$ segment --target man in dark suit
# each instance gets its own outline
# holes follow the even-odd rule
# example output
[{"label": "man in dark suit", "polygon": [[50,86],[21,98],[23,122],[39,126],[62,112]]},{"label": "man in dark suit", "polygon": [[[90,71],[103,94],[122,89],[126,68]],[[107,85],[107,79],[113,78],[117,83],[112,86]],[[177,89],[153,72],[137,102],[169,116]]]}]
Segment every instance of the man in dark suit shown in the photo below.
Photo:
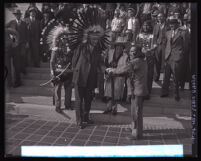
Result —
[{"label": "man in dark suit", "polygon": [[13,14],[14,14],[16,18],[15,20],[11,20],[6,26],[14,29],[19,33],[19,40],[18,44],[13,51],[16,53],[13,53],[13,63],[15,70],[15,82],[14,87],[17,87],[21,85],[20,73],[26,74],[25,66],[26,60],[25,50],[28,46],[28,43],[27,26],[25,22],[21,20],[21,16],[22,14],[20,10],[16,10]]},{"label": "man in dark suit", "polygon": [[158,23],[154,26],[153,33],[154,36],[153,39],[154,44],[157,44],[157,47],[155,53],[155,69],[154,80],[157,81],[158,81],[160,77],[161,65],[162,67],[164,63],[165,49],[165,34],[167,31],[167,25],[165,21],[165,18],[163,13],[159,13],[157,16]]},{"label": "man in dark suit", "polygon": [[30,17],[26,18],[25,21],[27,23],[28,29],[28,39],[29,43],[30,51],[31,60],[33,60],[34,67],[40,67],[40,56],[39,52],[40,54],[39,48],[40,50],[40,39],[41,29],[40,20],[39,22],[36,18],[36,13],[35,9],[31,9],[33,10],[30,10]]},{"label": "man in dark suit", "polygon": [[40,10],[37,8],[36,3],[30,3],[26,11],[25,10],[24,18],[28,18],[30,15],[30,10],[34,9],[36,12],[36,19],[40,21],[41,19],[42,21],[43,16]]},{"label": "man in dark suit", "polygon": [[190,52],[191,42],[190,44],[191,40],[190,39],[191,35],[191,31],[190,31],[191,29],[189,25],[191,24],[190,17],[186,14],[185,14],[183,19],[184,25],[180,28],[183,30],[184,34],[184,44],[185,42],[184,49],[184,55],[183,68],[181,68],[185,71],[183,72],[182,73],[182,77],[180,85],[181,89],[183,90],[185,86],[185,82],[189,82],[189,87],[190,85],[191,76],[189,75],[191,75],[190,64],[191,57]]},{"label": "man in dark suit", "polygon": [[[77,123],[80,127],[82,129],[86,126],[86,122],[88,124],[92,124],[93,122],[89,117],[90,110],[91,108],[91,104],[93,97],[93,92],[94,90],[97,86],[97,80],[98,68],[100,67],[100,63],[101,57],[100,59],[101,54],[96,45],[97,41],[96,40],[92,40],[91,42],[92,44],[89,49],[88,47],[87,49],[87,45],[84,43],[77,48],[74,52],[73,58],[72,61],[73,73],[73,77],[72,81],[74,85],[75,91],[75,100],[76,98],[75,105]],[[82,105],[83,103],[84,101],[84,106]]]},{"label": "man in dark suit", "polygon": [[166,41],[165,56],[164,79],[162,87],[162,92],[161,97],[165,97],[168,96],[170,81],[171,74],[173,74],[174,83],[175,89],[175,100],[178,101],[179,101],[180,98],[179,93],[179,83],[181,79],[182,67],[183,60],[184,56],[184,46],[183,31],[179,28],[179,24],[178,20],[173,17],[172,16],[169,20],[171,30],[166,32]]}]

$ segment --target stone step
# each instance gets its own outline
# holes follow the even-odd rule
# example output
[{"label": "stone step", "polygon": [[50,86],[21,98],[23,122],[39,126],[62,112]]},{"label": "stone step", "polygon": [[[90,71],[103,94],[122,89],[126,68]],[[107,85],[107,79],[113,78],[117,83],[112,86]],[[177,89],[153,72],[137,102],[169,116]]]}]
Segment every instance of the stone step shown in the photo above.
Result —
[{"label": "stone step", "polygon": [[[171,104],[167,106],[154,105],[150,103],[146,103],[145,101],[143,111],[145,115],[159,115],[157,114],[172,115],[178,114],[181,115],[190,116],[191,114],[191,107],[184,106],[180,107],[181,106],[171,105]],[[35,106],[41,106],[42,109],[43,107],[44,106],[50,106],[53,110],[54,108],[54,107],[52,103],[52,97],[40,96],[23,96],[19,97],[18,95],[12,95],[12,99],[10,99],[10,103],[13,104],[32,104]],[[92,102],[92,106],[91,110],[93,111],[94,110],[101,111],[103,112],[106,108],[106,104],[99,101],[100,100],[95,100]],[[128,115],[130,107],[130,105],[128,104],[121,103],[121,107],[123,107],[123,111],[122,109],[118,109],[118,113],[119,112],[123,114],[122,112],[125,111],[125,114]],[[61,108],[64,108],[64,97],[62,97],[61,101]],[[71,99],[74,101],[74,98]]]},{"label": "stone step", "polygon": [[[24,86],[23,86],[16,88],[11,88],[10,91],[11,94],[17,94],[22,95],[24,94],[38,96],[52,96],[53,88],[52,86],[51,88],[51,84],[46,85],[48,86],[39,87],[40,83],[44,83],[48,80],[36,80],[38,81],[32,80],[24,80]],[[168,104],[170,99],[174,99],[174,95],[173,90],[170,90],[169,97],[165,98],[160,98],[161,90],[160,88],[153,88],[151,96],[151,100],[157,101],[158,99],[161,100],[165,101],[165,102],[162,103],[166,104],[166,103]],[[183,90],[185,91],[181,91],[180,94],[181,99],[187,100],[191,100],[191,94],[189,90]],[[168,100],[166,101],[164,100]]]},{"label": "stone step", "polygon": [[[10,93],[13,94],[24,95],[22,94],[37,96],[52,96],[53,94],[53,88],[49,87],[34,87],[28,86],[30,87],[24,86],[20,86],[22,87],[14,88],[10,89]],[[62,93],[64,93],[63,89],[62,88]]]},{"label": "stone step", "polygon": [[[12,90],[8,93],[5,93],[10,96],[8,103],[9,102],[21,102],[46,105],[46,104],[50,105],[52,104],[53,88],[47,88],[41,89],[37,87],[35,88],[23,88],[13,91]],[[175,101],[174,97],[161,98],[158,96],[152,96],[150,100],[146,100],[144,101],[144,105],[150,107],[148,106],[163,108],[169,108],[186,109],[190,109],[191,107],[191,100],[189,99],[185,99],[181,97],[180,101],[179,102]],[[62,98],[62,103],[64,99],[64,89],[62,88],[61,94]],[[74,89],[73,88],[72,95],[72,101],[76,100],[75,99],[74,93]],[[38,92],[40,89],[40,93]]]},{"label": "stone step", "polygon": [[22,104],[18,104],[12,103],[13,107],[12,110],[9,111],[9,113],[17,115],[29,115],[29,118],[38,119],[48,121],[54,121],[52,120],[59,122],[63,122],[76,123],[75,110],[63,110],[63,112],[64,113],[60,114],[56,112],[55,113],[55,108],[54,106],[40,105],[24,103]]},{"label": "stone step", "polygon": [[[49,80],[48,79],[40,80],[26,79],[23,79],[23,85],[29,87],[39,87],[41,83],[42,84],[45,83]],[[52,87],[52,84],[50,83],[46,85],[45,84],[44,88],[48,88]]]},{"label": "stone step", "polygon": [[50,73],[50,68],[48,67],[35,68],[33,67],[28,67],[26,68],[27,70],[28,75],[30,73]]},{"label": "stone step", "polygon": [[28,73],[26,76],[22,75],[22,79],[26,79],[37,80],[49,80],[50,78],[50,72],[45,73],[41,73],[37,72],[39,73]]},{"label": "stone step", "polygon": [[44,68],[49,68],[50,67],[50,63],[49,62],[45,63],[42,62],[40,65],[40,68],[38,69],[42,68],[46,67]]}]

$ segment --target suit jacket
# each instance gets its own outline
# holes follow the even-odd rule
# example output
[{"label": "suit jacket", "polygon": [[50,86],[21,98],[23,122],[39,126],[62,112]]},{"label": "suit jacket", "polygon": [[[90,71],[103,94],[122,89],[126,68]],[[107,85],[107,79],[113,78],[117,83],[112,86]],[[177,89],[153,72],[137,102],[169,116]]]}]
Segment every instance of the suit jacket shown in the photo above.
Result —
[{"label": "suit jacket", "polygon": [[176,62],[181,61],[183,59],[184,55],[184,40],[183,31],[180,29],[179,28],[176,34],[175,34],[173,38],[172,37],[172,30],[166,32],[166,39],[165,56],[165,60],[170,60]]},{"label": "suit jacket", "polygon": [[101,59],[101,55],[100,51],[96,48],[95,47],[91,53],[86,47],[86,45],[82,45],[75,49],[72,60],[73,78],[72,80],[73,84],[78,86],[81,87],[87,87],[91,89],[93,89],[97,87],[97,80],[98,68],[104,71],[104,67],[100,65]]},{"label": "suit jacket", "polygon": [[154,35],[153,39],[153,43],[155,44],[159,44],[160,45],[165,43],[165,35],[168,29],[167,30],[167,26],[165,23],[163,28],[161,31],[160,24],[155,24],[153,31],[153,35]]},{"label": "suit jacket", "polygon": [[148,68],[146,60],[145,60],[141,58],[136,58],[132,60],[131,59],[130,63],[124,66],[117,68],[114,70],[114,74],[120,74],[125,73],[130,71],[134,73],[134,78],[133,82],[134,86],[133,92],[135,96],[146,96],[148,94],[147,81],[147,72]]},{"label": "suit jacket", "polygon": [[27,25],[28,31],[28,33],[29,41],[34,42],[39,44],[40,39],[41,29],[40,21],[36,19],[34,20],[36,21],[31,21],[31,20],[30,18],[26,18],[25,21]]},{"label": "suit jacket", "polygon": [[28,33],[27,26],[25,22],[21,20],[21,24],[20,22],[19,26],[16,20],[12,20],[5,26],[10,27],[16,30],[19,34],[19,44],[24,44],[28,42]]}]

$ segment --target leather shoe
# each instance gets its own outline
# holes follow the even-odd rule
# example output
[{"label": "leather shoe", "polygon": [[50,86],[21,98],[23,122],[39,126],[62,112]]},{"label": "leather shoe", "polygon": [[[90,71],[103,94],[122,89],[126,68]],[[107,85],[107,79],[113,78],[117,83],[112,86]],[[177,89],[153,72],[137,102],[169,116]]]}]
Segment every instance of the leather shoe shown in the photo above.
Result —
[{"label": "leather shoe", "polygon": [[116,107],[112,110],[112,114],[115,115],[117,114],[117,108]]},{"label": "leather shoe", "polygon": [[112,112],[112,109],[106,109],[103,113],[103,114],[107,114]]},{"label": "leather shoe", "polygon": [[62,113],[62,110],[59,108],[54,109],[57,111],[55,112]]},{"label": "leather shoe", "polygon": [[135,135],[130,135],[126,137],[127,139],[132,140],[137,140],[137,136]]},{"label": "leather shoe", "polygon": [[22,72],[25,77],[27,74],[26,70],[25,70]]},{"label": "leather shoe", "polygon": [[150,95],[148,95],[143,98],[146,100],[150,100]]},{"label": "leather shoe", "polygon": [[153,80],[156,82],[160,81],[159,80],[159,77],[157,77]]},{"label": "leather shoe", "polygon": [[94,121],[91,119],[87,119],[86,122],[88,124],[94,124]]},{"label": "leather shoe", "polygon": [[128,132],[132,132],[132,129],[128,127],[129,128],[125,128],[125,131]]},{"label": "leather shoe", "polygon": [[175,100],[178,101],[180,100],[180,97],[179,96],[175,96]]},{"label": "leather shoe", "polygon": [[84,129],[86,126],[86,124],[82,122],[80,124],[79,122],[79,127],[80,129]]},{"label": "leather shoe", "polygon": [[161,94],[160,96],[161,98],[166,97],[170,96],[168,95],[170,94]]},{"label": "leather shoe", "polygon": [[21,83],[15,83],[13,87],[16,88],[22,85]]},{"label": "leather shoe", "polygon": [[65,109],[68,110],[71,108],[66,106],[65,105]]}]

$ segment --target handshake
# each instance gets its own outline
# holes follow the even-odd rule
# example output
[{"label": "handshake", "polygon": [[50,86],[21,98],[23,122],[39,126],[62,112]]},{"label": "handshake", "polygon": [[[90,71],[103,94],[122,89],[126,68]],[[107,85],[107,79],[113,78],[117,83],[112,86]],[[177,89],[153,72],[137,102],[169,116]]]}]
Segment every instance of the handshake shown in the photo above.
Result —
[{"label": "handshake", "polygon": [[114,74],[114,68],[108,68],[105,70],[107,74],[111,75]]}]

